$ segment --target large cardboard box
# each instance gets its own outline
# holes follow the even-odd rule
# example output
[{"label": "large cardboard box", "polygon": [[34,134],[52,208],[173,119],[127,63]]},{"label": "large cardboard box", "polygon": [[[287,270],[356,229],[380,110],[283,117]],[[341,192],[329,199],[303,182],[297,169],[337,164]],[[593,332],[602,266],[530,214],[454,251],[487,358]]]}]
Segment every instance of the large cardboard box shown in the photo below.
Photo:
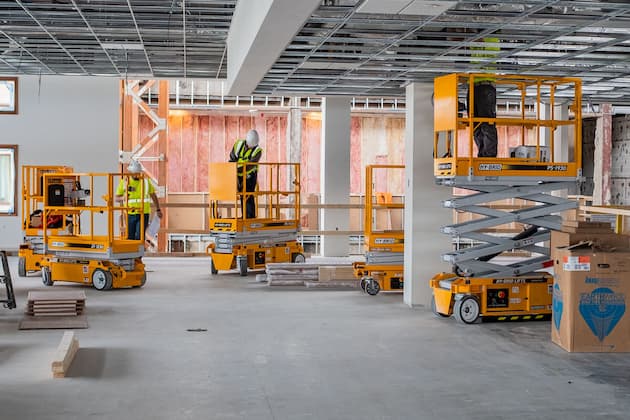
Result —
[{"label": "large cardboard box", "polygon": [[630,250],[603,251],[591,248],[591,244],[580,245],[558,249],[555,264],[555,280],[553,294],[552,327],[551,340],[569,352],[630,352],[630,315],[628,306],[630,297]]},{"label": "large cardboard box", "polygon": [[612,230],[608,229],[609,230],[597,231],[586,230],[575,233],[555,231],[551,232],[550,246],[551,254],[551,258],[555,261],[557,258],[557,248],[565,247],[587,241],[591,241],[601,246],[607,247],[626,248],[630,248],[630,236],[619,234],[615,234]]},{"label": "large cardboard box", "polygon": [[354,274],[354,270],[352,266],[320,266],[318,269],[318,278],[320,282],[334,281],[343,280],[357,280]]}]

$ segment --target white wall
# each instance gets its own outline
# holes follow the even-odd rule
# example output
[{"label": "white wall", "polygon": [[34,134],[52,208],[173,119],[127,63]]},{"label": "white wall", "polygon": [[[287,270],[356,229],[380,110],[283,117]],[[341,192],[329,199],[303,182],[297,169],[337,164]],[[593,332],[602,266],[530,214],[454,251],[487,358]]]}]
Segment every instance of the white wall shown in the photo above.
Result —
[{"label": "white wall", "polygon": [[[119,80],[112,78],[49,76],[36,76],[19,76],[19,115],[0,115],[1,144],[18,144],[18,167],[20,179],[22,165],[64,165],[71,166],[78,172],[117,172],[119,116]],[[16,250],[22,238],[21,227],[21,179],[18,180],[18,216],[0,216],[0,249]]]}]

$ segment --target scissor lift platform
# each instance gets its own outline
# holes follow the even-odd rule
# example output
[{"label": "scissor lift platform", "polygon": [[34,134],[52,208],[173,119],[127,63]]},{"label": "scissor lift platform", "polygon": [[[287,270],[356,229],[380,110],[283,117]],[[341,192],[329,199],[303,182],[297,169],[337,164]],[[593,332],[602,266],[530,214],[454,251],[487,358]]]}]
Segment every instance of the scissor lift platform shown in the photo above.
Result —
[{"label": "scissor lift platform", "polygon": [[[144,254],[144,239],[135,240],[126,238],[125,232],[117,223],[120,218],[126,219],[127,213],[131,208],[126,201],[119,205],[115,204],[114,198],[117,182],[126,182],[127,175],[100,173],[73,174],[68,174],[77,180],[74,191],[63,189],[64,196],[73,198],[62,205],[44,205],[44,217],[59,215],[73,215],[75,222],[67,231],[53,232],[44,231],[43,240],[45,257],[41,263],[42,280],[45,285],[50,286],[59,281],[72,282],[91,285],[99,291],[114,288],[141,287],[146,283],[146,275],[142,258]],[[44,186],[55,181],[54,175],[44,175]],[[141,239],[144,235],[144,221],[141,217]],[[47,190],[44,191],[44,202],[49,203]],[[77,190],[81,184],[90,186],[89,188]],[[141,182],[141,197],[145,182]]]},{"label": "scissor lift platform", "polygon": [[[246,276],[249,269],[264,269],[267,263],[305,262],[303,247],[297,242],[297,236],[300,229],[300,180],[299,164],[289,163],[257,163],[259,174],[257,191],[251,192],[245,191],[246,181],[242,182],[243,190],[237,190],[237,163],[210,163],[209,168],[209,196],[211,200],[209,228],[214,242],[209,245],[206,251],[211,257],[211,274],[237,268],[241,276]],[[255,201],[255,218],[245,218],[244,204],[251,196]]]}]

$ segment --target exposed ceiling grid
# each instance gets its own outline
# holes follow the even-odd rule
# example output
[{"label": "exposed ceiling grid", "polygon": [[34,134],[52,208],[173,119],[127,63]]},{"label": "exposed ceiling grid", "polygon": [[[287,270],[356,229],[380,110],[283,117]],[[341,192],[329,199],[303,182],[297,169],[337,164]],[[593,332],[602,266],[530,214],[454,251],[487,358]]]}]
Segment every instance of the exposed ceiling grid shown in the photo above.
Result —
[{"label": "exposed ceiling grid", "polygon": [[[431,0],[322,0],[321,5],[306,22],[254,91],[254,95],[333,95],[399,97],[404,94],[404,86],[412,81],[427,82],[442,74],[483,70],[484,63],[472,61],[471,47],[481,46],[484,35],[499,37],[500,52],[493,63],[499,72],[583,77],[585,100],[594,103],[609,102],[618,105],[630,105],[630,2],[618,0],[569,1],[565,0],[455,1]],[[120,77],[215,79],[226,77],[226,39],[237,0],[6,0],[0,4],[0,74],[37,74],[100,75]]]}]

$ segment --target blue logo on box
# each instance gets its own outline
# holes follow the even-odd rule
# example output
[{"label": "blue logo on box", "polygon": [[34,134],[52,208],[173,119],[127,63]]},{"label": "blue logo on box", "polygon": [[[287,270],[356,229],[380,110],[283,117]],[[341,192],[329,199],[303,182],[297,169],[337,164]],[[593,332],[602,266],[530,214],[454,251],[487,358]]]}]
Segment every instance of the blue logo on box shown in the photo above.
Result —
[{"label": "blue logo on box", "polygon": [[585,321],[595,336],[597,336],[600,342],[604,340],[612,331],[624,315],[626,307],[624,294],[619,293],[615,293],[610,289],[605,287],[601,287],[594,290],[590,293],[583,293],[580,297],[579,311]]},{"label": "blue logo on box", "polygon": [[559,330],[562,316],[563,309],[563,305],[562,294],[558,283],[556,283],[553,288],[552,307],[552,311],[554,324],[557,330]]}]

